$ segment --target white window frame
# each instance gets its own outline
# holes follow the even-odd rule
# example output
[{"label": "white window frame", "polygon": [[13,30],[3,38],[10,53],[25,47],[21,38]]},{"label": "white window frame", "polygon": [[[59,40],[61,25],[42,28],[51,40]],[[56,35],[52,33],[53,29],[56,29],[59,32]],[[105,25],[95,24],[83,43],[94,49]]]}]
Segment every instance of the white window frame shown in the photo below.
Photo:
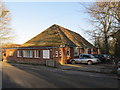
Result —
[{"label": "white window frame", "polygon": [[56,51],[55,54],[56,57],[58,57],[58,51]]},{"label": "white window frame", "polygon": [[35,59],[36,58],[40,58],[40,50],[34,50]]},{"label": "white window frame", "polygon": [[13,56],[14,52],[12,51],[9,52],[10,56]]},{"label": "white window frame", "polygon": [[50,50],[43,50],[43,59],[50,59]]},{"label": "white window frame", "polygon": [[59,56],[62,57],[62,51],[59,51]]},{"label": "white window frame", "polygon": [[23,50],[23,57],[27,57],[26,50]]},{"label": "white window frame", "polygon": [[23,57],[32,58],[33,56],[33,50],[23,50]]},{"label": "white window frame", "polygon": [[74,56],[78,56],[79,53],[78,48],[74,48]]},{"label": "white window frame", "polygon": [[[18,50],[17,53],[17,57],[22,57],[22,50]],[[21,56],[20,54],[21,52]]]}]

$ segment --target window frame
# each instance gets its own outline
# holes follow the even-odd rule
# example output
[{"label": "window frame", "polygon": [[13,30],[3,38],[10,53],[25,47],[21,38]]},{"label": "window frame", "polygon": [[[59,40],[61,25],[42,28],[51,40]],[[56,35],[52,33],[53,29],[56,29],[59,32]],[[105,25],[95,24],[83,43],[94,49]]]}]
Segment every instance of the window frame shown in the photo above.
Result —
[{"label": "window frame", "polygon": [[33,50],[23,50],[23,57],[28,58],[33,58]]},{"label": "window frame", "polygon": [[21,50],[17,50],[17,57],[22,57],[23,51]]},{"label": "window frame", "polygon": [[15,51],[10,51],[9,54],[9,56],[13,56],[14,52]]},{"label": "window frame", "polygon": [[79,56],[79,52],[78,48],[74,48],[74,56]]},{"label": "window frame", "polygon": [[[43,59],[50,59],[50,50],[43,50]],[[47,57],[46,55],[47,53]]]},{"label": "window frame", "polygon": [[57,51],[55,51],[55,57],[58,57],[59,55],[58,56],[59,52]]},{"label": "window frame", "polygon": [[41,56],[41,51],[39,50],[34,50],[34,57],[36,58],[40,58]]},{"label": "window frame", "polygon": [[59,56],[62,57],[62,51],[59,51]]}]

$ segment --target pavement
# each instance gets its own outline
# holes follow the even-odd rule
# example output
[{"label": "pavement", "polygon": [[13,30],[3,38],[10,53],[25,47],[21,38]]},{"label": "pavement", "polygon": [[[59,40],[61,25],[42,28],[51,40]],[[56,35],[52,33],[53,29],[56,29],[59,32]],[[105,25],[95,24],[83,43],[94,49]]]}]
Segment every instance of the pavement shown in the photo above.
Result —
[{"label": "pavement", "polygon": [[115,66],[112,64],[104,64],[100,63],[100,64],[91,65],[79,64],[73,64],[75,65],[71,64],[64,64],[57,66],[57,68],[65,70],[70,70],[81,71],[90,72],[101,73],[113,75],[117,75],[116,71],[115,70]]}]

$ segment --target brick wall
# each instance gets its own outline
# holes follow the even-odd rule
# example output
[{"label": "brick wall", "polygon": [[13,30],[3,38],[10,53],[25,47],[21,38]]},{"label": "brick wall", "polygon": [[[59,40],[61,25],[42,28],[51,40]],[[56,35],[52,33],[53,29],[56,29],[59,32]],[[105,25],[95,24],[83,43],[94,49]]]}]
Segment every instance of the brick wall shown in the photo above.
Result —
[{"label": "brick wall", "polygon": [[[3,56],[3,60],[4,59],[8,60],[8,62],[12,62],[27,63],[32,63],[41,64],[45,64],[46,60],[54,60],[56,64],[58,64],[62,62],[63,63],[68,63],[66,62],[72,58],[77,58],[80,56],[78,55],[79,56],[74,56],[74,48],[70,47],[72,48],[66,47],[62,48],[57,48],[43,49],[30,49],[33,50],[33,57],[29,58],[31,57],[27,58],[29,57],[23,57],[23,53],[22,52],[22,57],[17,57],[17,51],[20,50],[29,50],[27,49],[7,49],[5,50],[6,54],[6,56]],[[48,59],[44,59],[43,56],[43,50],[49,50],[50,52],[50,58]],[[40,50],[40,58],[35,58],[35,52],[34,51],[36,50]],[[70,56],[67,56],[67,50],[70,50]],[[13,51],[13,56],[12,54]]]},{"label": "brick wall", "polygon": [[[58,49],[60,48],[55,48],[57,49],[30,49],[33,50],[33,57],[32,58],[26,57],[21,56],[23,57],[17,57],[17,51],[20,49],[16,50],[18,49],[14,50],[16,49],[7,49],[5,50],[6,56],[3,56],[3,59],[8,61],[9,62],[13,62],[26,63],[32,63],[39,64],[43,63],[44,64],[46,60],[52,60],[53,59],[57,62],[55,63],[59,63],[60,58],[61,58],[59,54],[59,57],[55,57],[55,52],[60,50]],[[49,50],[50,52],[50,58],[48,59],[44,59],[43,56],[43,50]],[[40,50],[40,58],[35,58],[35,52],[34,51],[36,50]],[[10,56],[10,52],[13,52],[13,56]],[[24,50],[28,50],[26,49],[21,49]]]}]

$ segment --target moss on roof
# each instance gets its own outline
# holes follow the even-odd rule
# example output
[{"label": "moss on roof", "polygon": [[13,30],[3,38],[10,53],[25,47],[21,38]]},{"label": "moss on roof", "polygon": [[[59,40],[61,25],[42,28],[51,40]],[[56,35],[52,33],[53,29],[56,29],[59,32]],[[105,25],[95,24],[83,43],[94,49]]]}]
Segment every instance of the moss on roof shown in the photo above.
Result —
[{"label": "moss on roof", "polygon": [[21,45],[22,47],[35,46],[56,46],[63,45],[67,45],[71,47],[78,47],[85,48],[83,47],[89,48],[93,48],[93,45],[91,44],[85,39],[80,35],[79,34],[67,29],[62,27],[55,24],[53,25],[52,26],[48,28],[44,31],[31,39],[25,43]]},{"label": "moss on roof", "polygon": [[18,44],[13,44],[9,43],[1,46],[0,47],[5,48],[11,48],[20,47],[22,45]]}]

